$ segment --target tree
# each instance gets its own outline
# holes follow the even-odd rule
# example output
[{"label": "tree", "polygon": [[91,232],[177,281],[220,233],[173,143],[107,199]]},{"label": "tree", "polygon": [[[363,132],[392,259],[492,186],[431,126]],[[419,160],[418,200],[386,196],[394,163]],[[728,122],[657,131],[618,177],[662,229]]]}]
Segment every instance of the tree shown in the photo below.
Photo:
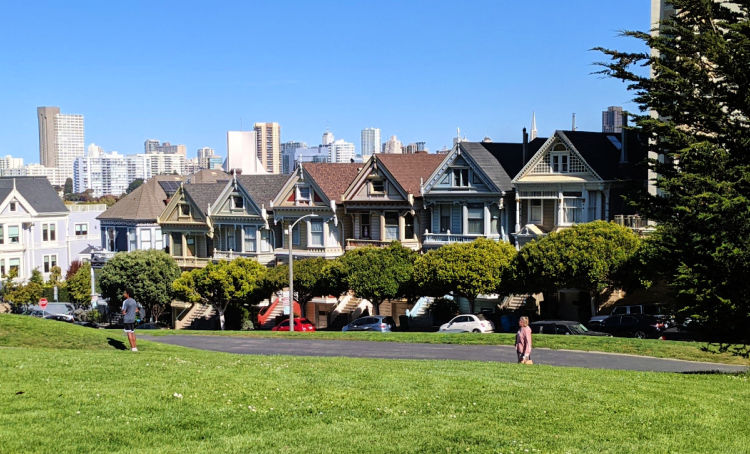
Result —
[{"label": "tree", "polygon": [[470,312],[474,312],[476,299],[479,295],[494,293],[502,288],[512,260],[516,254],[516,250],[508,243],[481,238],[469,243],[456,243],[444,246],[431,251],[417,259],[414,271],[415,281],[419,283],[423,294],[439,297],[451,292],[466,298],[470,305]]},{"label": "tree", "polygon": [[128,186],[126,190],[126,194],[129,194],[140,186],[144,183],[144,180],[140,178],[136,178],[138,179],[133,180]]},{"label": "tree", "polygon": [[[299,260],[294,262],[294,289],[298,294],[298,301],[302,307],[315,296],[325,296],[331,294],[337,296],[341,293],[346,290],[346,285],[341,285],[342,282],[337,269],[337,262],[321,258],[308,258],[310,259]],[[288,267],[285,267],[287,271],[286,285],[288,285]]]},{"label": "tree", "polygon": [[63,190],[63,194],[65,195],[73,193],[73,182],[72,178],[68,177],[65,181]]},{"label": "tree", "polygon": [[91,267],[90,263],[83,263],[78,268],[75,273],[66,280],[66,286],[71,302],[77,305],[86,305],[91,303]]},{"label": "tree", "polygon": [[[664,158],[649,163],[659,176],[656,182],[659,192],[640,201],[640,210],[655,221],[667,256],[660,260],[664,265],[661,273],[671,282],[681,314],[694,316],[704,321],[709,328],[747,339],[750,327],[750,181],[750,97],[747,90],[750,80],[750,5],[746,2],[725,2],[694,0],[670,0],[679,13],[662,22],[658,36],[636,30],[623,33],[657,51],[654,55],[597,48],[610,59],[602,64],[601,73],[626,82],[643,114],[635,115],[636,129],[651,140],[653,151]],[[651,66],[653,77],[646,77],[639,68]]]},{"label": "tree", "polygon": [[150,311],[152,317],[156,322],[172,301],[172,282],[180,276],[180,270],[173,258],[163,251],[149,250],[141,251],[123,252],[117,254],[103,266],[99,275],[99,284],[103,297],[109,298],[110,306],[118,311],[122,300],[122,294],[124,290],[130,288],[134,293],[132,297]]},{"label": "tree", "polygon": [[517,284],[530,291],[549,293],[561,288],[578,288],[590,293],[592,316],[596,311],[599,296],[602,291],[613,286],[622,266],[627,263],[639,248],[640,240],[630,229],[610,222],[596,221],[589,223],[576,225],[568,229],[553,233],[525,245],[519,252],[513,264],[513,270]]},{"label": "tree", "polygon": [[209,263],[206,267],[184,272],[173,284],[173,290],[186,301],[205,304],[213,306],[219,314],[220,326],[224,331],[225,321],[225,313],[229,305],[235,303],[242,303],[252,296],[261,286],[267,270],[264,266],[251,259],[238,258],[228,262],[223,260],[216,263]]},{"label": "tree", "polygon": [[346,252],[341,258],[347,284],[359,297],[369,300],[373,305],[375,313],[379,315],[379,306],[384,300],[406,296],[406,284],[413,279],[413,269],[416,253],[394,241],[390,246],[383,248],[363,247]]},{"label": "tree", "polygon": [[[43,279],[42,274],[38,269],[34,269],[28,282],[24,285],[10,284],[7,291],[3,293],[4,300],[17,304],[36,304],[43,295]],[[14,272],[10,273],[15,276]],[[10,276],[8,281],[11,281]]]},{"label": "tree", "polygon": [[50,271],[50,275],[46,284],[48,287],[61,286],[62,269],[58,266],[53,266]]}]

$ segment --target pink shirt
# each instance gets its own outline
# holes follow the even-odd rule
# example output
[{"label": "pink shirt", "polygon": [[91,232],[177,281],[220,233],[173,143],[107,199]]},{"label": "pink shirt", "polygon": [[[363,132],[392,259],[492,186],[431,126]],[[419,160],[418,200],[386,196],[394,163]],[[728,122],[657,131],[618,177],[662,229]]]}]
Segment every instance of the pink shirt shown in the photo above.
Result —
[{"label": "pink shirt", "polygon": [[532,342],[531,331],[530,327],[526,326],[524,327],[520,327],[517,333],[516,338],[516,348],[517,352],[528,356],[531,352]]}]

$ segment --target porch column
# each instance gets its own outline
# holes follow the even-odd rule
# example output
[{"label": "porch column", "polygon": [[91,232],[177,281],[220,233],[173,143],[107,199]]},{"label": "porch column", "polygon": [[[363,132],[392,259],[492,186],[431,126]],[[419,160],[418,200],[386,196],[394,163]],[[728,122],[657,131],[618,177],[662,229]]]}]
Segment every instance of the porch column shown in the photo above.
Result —
[{"label": "porch column", "polygon": [[517,233],[520,231],[520,200],[517,194],[515,201],[516,202],[515,223],[515,228],[514,232]]},{"label": "porch column", "polygon": [[405,238],[405,221],[404,216],[399,215],[398,220],[398,224],[399,222],[398,228],[399,232],[398,233],[399,241],[403,242]]},{"label": "porch column", "polygon": [[560,225],[562,222],[564,218],[563,201],[563,194],[562,190],[558,190],[558,201],[557,220],[556,225]]},{"label": "porch column", "polygon": [[610,191],[608,187],[603,193],[604,200],[604,208],[605,212],[604,216],[605,216],[603,220],[608,221],[610,218]]},{"label": "porch column", "polygon": [[584,198],[584,208],[583,206],[584,212],[582,218],[583,222],[590,222],[589,216],[590,196],[588,189],[584,187],[582,194]]},{"label": "porch column", "polygon": [[379,212],[380,222],[379,228],[380,232],[380,240],[378,241],[385,241],[385,216],[384,211]]},{"label": "porch column", "polygon": [[487,202],[484,203],[483,214],[483,219],[484,221],[483,226],[484,236],[487,237],[490,235],[491,229],[491,216],[488,204]]},{"label": "porch column", "polygon": [[468,232],[468,207],[465,201],[462,205],[462,232],[465,236]]}]

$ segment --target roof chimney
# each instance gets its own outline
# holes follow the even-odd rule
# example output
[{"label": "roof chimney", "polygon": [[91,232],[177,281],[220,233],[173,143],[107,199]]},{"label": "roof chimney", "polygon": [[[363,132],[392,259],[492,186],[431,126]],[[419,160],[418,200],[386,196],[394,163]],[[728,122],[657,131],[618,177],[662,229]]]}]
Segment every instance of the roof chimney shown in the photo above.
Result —
[{"label": "roof chimney", "polygon": [[527,155],[528,141],[528,134],[526,128],[524,127],[522,132],[523,136],[522,151],[522,165],[526,164]]}]

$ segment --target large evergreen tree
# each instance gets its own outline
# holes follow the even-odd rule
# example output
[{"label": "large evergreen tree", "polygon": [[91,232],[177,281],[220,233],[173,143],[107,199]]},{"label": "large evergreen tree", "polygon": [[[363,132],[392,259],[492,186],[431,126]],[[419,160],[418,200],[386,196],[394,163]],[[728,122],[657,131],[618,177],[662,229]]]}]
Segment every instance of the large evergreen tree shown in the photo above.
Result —
[{"label": "large evergreen tree", "polygon": [[[706,0],[669,0],[678,13],[660,23],[660,34],[630,31],[623,34],[641,41],[657,53],[629,53],[606,49],[598,49],[610,58],[603,66],[602,73],[626,82],[641,110],[640,115],[634,115],[637,128],[650,139],[651,149],[661,157],[650,162],[659,176],[656,181],[659,192],[646,197],[640,204],[641,211],[657,222],[666,255],[659,262],[668,264],[660,269],[673,287],[682,315],[699,317],[710,328],[721,328],[721,332],[747,338],[750,331],[750,90],[750,5],[747,1],[725,2]],[[645,66],[650,66],[652,75],[642,74]]]}]

